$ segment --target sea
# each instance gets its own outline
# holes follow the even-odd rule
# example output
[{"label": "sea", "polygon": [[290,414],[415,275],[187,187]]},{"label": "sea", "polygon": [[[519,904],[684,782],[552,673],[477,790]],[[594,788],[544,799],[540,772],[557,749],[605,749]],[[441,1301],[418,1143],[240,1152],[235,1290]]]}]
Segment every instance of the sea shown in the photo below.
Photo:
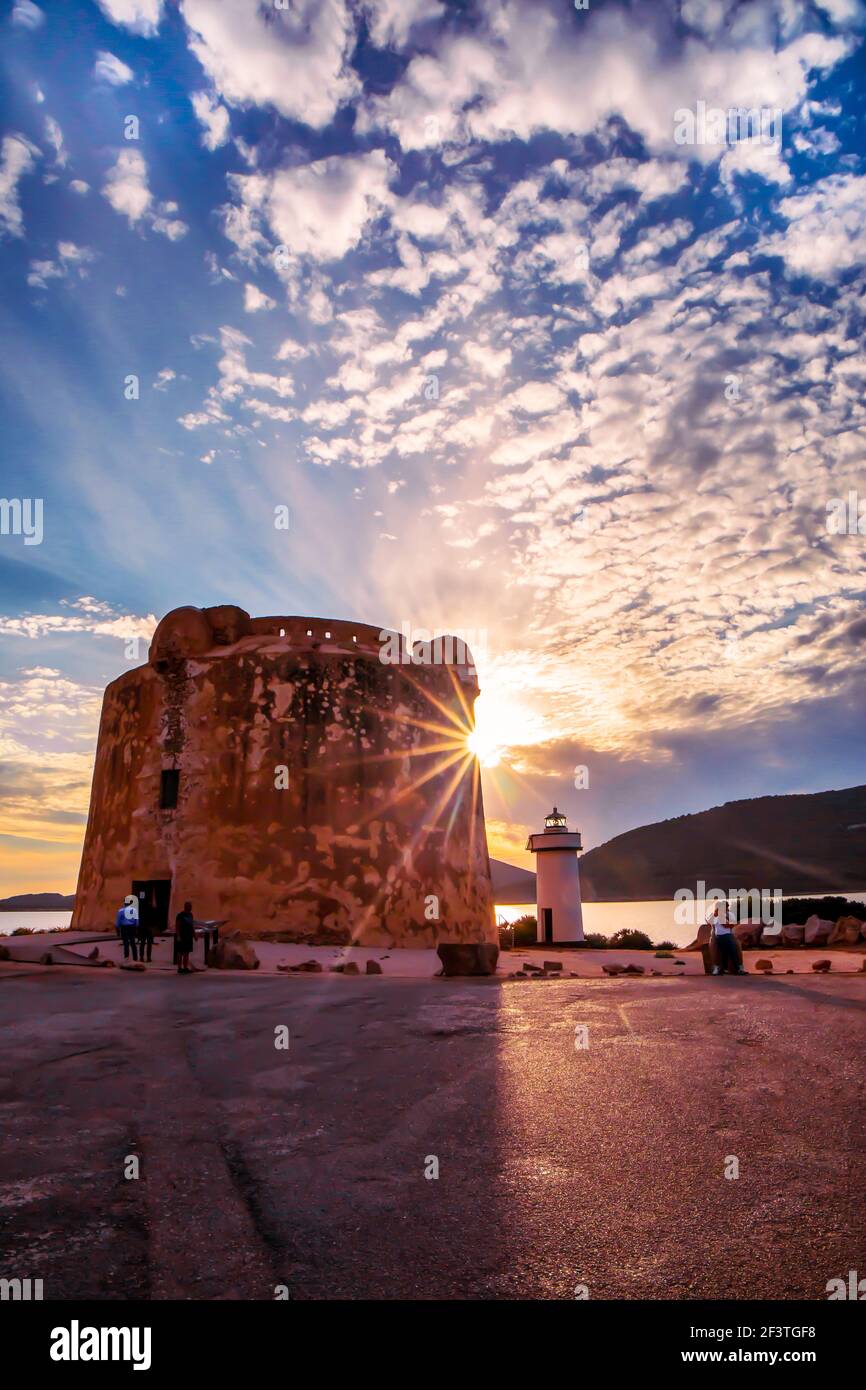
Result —
[{"label": "sea", "polygon": [[[694,940],[697,928],[695,924],[703,921],[709,909],[705,901],[699,899],[695,905],[695,923],[678,923],[674,921],[675,902],[667,900],[653,901],[583,903],[584,931],[600,933],[608,937],[620,929],[637,929],[646,933],[655,944],[666,940],[677,947],[684,947]],[[17,928],[28,928],[35,931],[56,931],[69,925],[72,912],[66,911],[0,912],[0,936],[10,934]],[[535,914],[535,903],[496,907],[497,919],[508,924],[526,914]],[[855,892],[847,891],[838,894],[850,900],[866,904],[866,889]],[[818,893],[794,896],[826,896]]]}]

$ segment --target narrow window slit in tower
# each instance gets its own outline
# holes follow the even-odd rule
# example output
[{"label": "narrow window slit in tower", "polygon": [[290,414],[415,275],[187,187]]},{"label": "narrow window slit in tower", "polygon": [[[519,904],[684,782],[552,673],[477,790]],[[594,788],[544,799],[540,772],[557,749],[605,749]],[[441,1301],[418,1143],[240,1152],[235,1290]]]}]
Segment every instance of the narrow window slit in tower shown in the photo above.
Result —
[{"label": "narrow window slit in tower", "polygon": [[176,769],[164,769],[161,774],[160,797],[160,809],[175,809],[178,801],[180,770]]}]

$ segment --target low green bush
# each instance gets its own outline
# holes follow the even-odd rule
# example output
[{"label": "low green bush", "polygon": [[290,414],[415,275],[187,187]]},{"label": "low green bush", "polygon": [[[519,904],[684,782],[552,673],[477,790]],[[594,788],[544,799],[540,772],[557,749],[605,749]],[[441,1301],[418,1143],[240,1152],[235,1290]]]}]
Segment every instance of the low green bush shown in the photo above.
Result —
[{"label": "low green bush", "polygon": [[650,950],[654,949],[653,943],[647,934],[639,930],[622,928],[609,939],[609,947],[625,949]]},{"label": "low green bush", "polygon": [[513,924],[513,945],[518,946],[525,946],[537,944],[537,920],[535,916],[527,914],[516,920]]}]

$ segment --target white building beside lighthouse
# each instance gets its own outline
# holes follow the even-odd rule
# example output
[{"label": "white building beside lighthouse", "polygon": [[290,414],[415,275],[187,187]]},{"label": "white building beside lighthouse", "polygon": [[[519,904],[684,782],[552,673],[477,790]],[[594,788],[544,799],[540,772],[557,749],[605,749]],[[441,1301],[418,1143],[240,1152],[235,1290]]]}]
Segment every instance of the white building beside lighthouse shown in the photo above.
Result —
[{"label": "white building beside lighthouse", "polygon": [[566,817],[555,808],[546,818],[544,832],[531,834],[525,847],[536,855],[537,940],[540,944],[573,943],[584,939],[577,853],[582,849],[580,832],[568,830]]}]

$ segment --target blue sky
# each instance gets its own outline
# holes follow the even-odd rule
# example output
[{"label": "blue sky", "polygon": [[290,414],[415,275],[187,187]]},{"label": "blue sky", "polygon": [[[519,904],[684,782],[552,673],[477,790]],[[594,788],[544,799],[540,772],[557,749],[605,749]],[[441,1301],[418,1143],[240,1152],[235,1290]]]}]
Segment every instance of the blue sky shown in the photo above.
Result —
[{"label": "blue sky", "polygon": [[[43,499],[42,544],[0,535],[0,888],[74,887],[102,687],[143,655],[156,618],[177,605],[236,602],[253,613],[302,613],[475,634],[491,849],[518,860],[527,832],[556,800],[593,844],[634,825],[744,796],[863,782],[863,641],[866,183],[863,130],[865,9],[860,0],[686,0],[649,4],[408,0],[201,0],[39,4],[4,5],[0,233],[4,498]],[[733,127],[720,144],[678,142],[678,122],[703,108],[776,112],[772,132]],[[863,531],[831,534],[827,506],[853,492],[863,505]],[[277,505],[290,507],[289,532],[273,526]],[[575,766],[588,768],[589,787],[574,787]]]}]

